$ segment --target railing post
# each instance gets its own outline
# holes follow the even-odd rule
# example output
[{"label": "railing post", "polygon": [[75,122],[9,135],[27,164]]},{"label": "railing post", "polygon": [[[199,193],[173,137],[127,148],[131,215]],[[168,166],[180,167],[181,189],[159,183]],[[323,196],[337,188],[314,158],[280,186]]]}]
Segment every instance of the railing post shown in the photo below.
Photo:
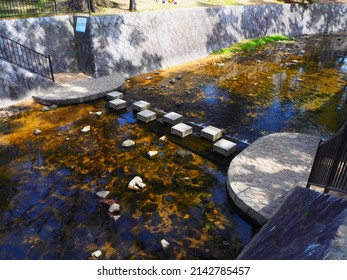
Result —
[{"label": "railing post", "polygon": [[51,58],[48,54],[49,65],[51,74],[51,78],[53,82],[55,82],[54,77],[52,65],[51,60]]},{"label": "railing post", "polygon": [[55,14],[58,15],[57,3],[56,0],[54,0],[54,6]]},{"label": "railing post", "polygon": [[91,9],[92,5],[91,0],[86,1],[88,2],[88,11],[90,17],[91,15]]}]

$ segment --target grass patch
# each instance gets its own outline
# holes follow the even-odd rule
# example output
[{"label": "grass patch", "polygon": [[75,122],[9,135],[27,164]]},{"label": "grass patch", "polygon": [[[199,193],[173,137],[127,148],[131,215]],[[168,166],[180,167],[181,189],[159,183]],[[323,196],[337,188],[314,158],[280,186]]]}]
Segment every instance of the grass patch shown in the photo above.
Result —
[{"label": "grass patch", "polygon": [[220,50],[213,52],[212,54],[216,55],[233,53],[238,52],[248,52],[260,49],[273,42],[284,41],[290,41],[291,39],[283,35],[273,35],[263,38],[248,39],[238,43],[234,44],[227,48],[224,48]]}]

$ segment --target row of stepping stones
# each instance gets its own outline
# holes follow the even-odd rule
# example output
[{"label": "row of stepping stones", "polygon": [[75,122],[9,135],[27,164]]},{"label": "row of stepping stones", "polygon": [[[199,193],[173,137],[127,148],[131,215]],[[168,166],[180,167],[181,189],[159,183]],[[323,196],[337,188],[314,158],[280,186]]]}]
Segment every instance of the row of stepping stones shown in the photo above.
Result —
[{"label": "row of stepping stones", "polygon": [[[213,126],[209,125],[201,130],[201,137],[209,140],[213,142],[213,151],[218,153],[227,157],[236,151],[237,145],[233,142],[222,138],[222,130]],[[163,115],[163,121],[173,126],[171,128],[171,133],[182,138],[183,138],[193,133],[193,127],[190,126],[182,122],[183,120],[183,116],[175,112],[171,112]],[[132,103],[132,109],[137,112],[136,114],[136,118],[141,121],[147,123],[156,120],[157,117],[156,112],[150,110],[150,103],[142,100]],[[109,93],[106,96],[109,101],[109,107],[115,110],[120,110],[128,107],[127,101],[121,99],[124,97],[123,93],[116,91]]]}]

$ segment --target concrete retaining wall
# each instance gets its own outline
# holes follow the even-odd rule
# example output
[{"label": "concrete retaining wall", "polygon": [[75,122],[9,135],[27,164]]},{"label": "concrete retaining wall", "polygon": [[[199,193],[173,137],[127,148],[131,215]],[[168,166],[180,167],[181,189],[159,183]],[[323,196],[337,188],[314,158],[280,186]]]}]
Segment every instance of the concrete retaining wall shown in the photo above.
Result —
[{"label": "concrete retaining wall", "polygon": [[324,5],[274,5],[240,6],[190,9],[130,14],[124,14],[95,17],[91,18],[92,49],[94,54],[94,71],[97,76],[108,74],[114,72],[120,73],[127,77],[146,72],[159,68],[165,68],[203,57],[216,50],[247,38],[263,37],[274,34],[295,35],[325,33],[347,30],[347,5],[339,4],[326,4]]},{"label": "concrete retaining wall", "polygon": [[[213,51],[224,47],[247,38],[262,37],[273,34],[295,35],[325,33],[347,30],[347,5],[341,4],[315,5],[274,5],[238,6],[207,8],[185,9],[166,11],[120,14],[116,15],[91,17],[87,27],[87,33],[83,36],[74,33],[74,20],[72,16],[61,16],[0,21],[0,34],[15,40],[37,51],[51,56],[54,72],[70,72],[77,71],[88,72],[98,76],[114,73],[120,73],[125,77],[129,77],[156,69],[169,67],[204,57]],[[13,72],[8,73],[2,72],[0,77],[9,84],[27,78],[19,75],[13,80]],[[8,89],[0,85],[0,98],[4,96],[10,96]],[[17,87],[17,96],[24,95],[28,88],[24,87]]]}]

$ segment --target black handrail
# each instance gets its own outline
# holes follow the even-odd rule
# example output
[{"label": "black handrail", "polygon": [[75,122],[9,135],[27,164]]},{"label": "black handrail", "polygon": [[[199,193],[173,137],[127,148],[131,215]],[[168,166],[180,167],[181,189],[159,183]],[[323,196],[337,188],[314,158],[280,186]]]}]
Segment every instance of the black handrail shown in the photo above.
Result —
[{"label": "black handrail", "polygon": [[307,185],[307,189],[312,185],[324,188],[324,192],[327,193],[331,190],[344,193],[347,193],[347,121],[341,128],[338,133],[328,140],[320,143],[318,147],[312,168]]},{"label": "black handrail", "polygon": [[34,73],[50,79],[54,82],[54,77],[51,60],[50,56],[45,55],[35,51],[17,42],[4,36],[0,35],[0,58],[1,58],[9,62],[13,63]]}]

